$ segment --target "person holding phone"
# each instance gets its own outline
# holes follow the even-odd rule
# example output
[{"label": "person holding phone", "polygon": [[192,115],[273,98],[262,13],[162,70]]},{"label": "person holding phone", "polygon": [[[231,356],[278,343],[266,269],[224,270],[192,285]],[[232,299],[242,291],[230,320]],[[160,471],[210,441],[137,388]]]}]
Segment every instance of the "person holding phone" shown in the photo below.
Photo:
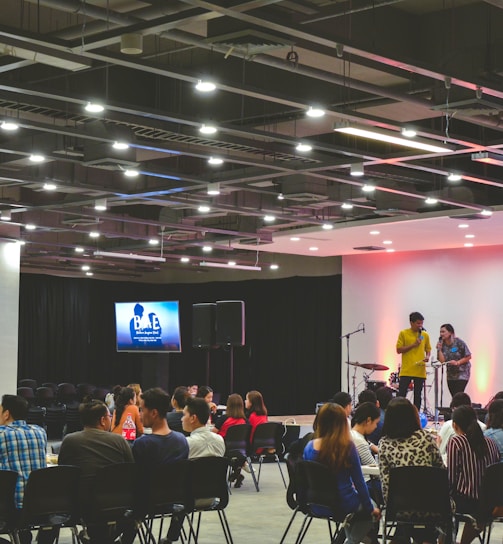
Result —
[{"label": "person holding phone", "polygon": [[447,368],[447,385],[452,397],[459,392],[464,392],[470,377],[471,361],[471,353],[466,343],[455,335],[454,327],[449,323],[441,325],[439,341],[437,345],[438,359],[441,363],[445,363]]}]

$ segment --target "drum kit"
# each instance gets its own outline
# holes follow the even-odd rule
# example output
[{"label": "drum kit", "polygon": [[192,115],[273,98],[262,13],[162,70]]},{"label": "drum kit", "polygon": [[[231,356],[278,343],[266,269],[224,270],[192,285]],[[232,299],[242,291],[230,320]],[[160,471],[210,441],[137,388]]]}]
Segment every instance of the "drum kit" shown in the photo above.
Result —
[{"label": "drum kit", "polygon": [[353,401],[357,400],[356,399],[356,386],[355,382],[356,378],[356,373],[357,368],[360,368],[367,370],[371,370],[369,374],[364,373],[363,377],[365,384],[365,389],[370,389],[374,391],[386,385],[386,381],[379,381],[369,380],[371,374],[375,371],[384,371],[389,370],[389,367],[385,365],[377,363],[362,363],[350,361],[346,363],[351,366],[357,367],[355,370],[353,377]]}]

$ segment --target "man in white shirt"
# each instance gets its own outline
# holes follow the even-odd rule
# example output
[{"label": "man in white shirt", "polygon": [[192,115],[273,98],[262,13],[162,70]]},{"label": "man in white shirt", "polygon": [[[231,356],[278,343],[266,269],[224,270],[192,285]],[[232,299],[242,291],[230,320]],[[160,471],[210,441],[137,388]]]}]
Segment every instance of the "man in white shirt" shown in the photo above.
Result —
[{"label": "man in white shirt", "polygon": [[186,405],[183,410],[182,422],[183,430],[191,434],[186,438],[189,446],[189,458],[212,456],[223,457],[225,453],[225,443],[223,438],[218,434],[211,432],[210,428],[206,426],[210,413],[209,407],[204,398],[187,398]]}]

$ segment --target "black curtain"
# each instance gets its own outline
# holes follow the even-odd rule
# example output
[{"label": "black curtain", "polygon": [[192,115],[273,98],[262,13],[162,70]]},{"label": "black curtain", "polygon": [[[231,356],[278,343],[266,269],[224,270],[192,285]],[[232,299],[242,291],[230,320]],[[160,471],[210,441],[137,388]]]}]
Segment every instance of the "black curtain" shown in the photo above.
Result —
[{"label": "black curtain", "polygon": [[[261,391],[271,414],[313,413],[316,402],[328,399],[340,388],[341,276],[317,277],[298,277],[275,280],[254,280],[238,282],[216,282],[201,284],[150,284],[115,282],[23,274],[20,287],[19,378],[34,378],[41,382],[46,381],[82,383],[87,382],[102,385],[126,384],[130,382],[140,382],[144,388],[159,385],[172,392],[176,385],[194,383],[205,384],[208,356],[210,369],[210,384],[224,403],[229,392],[244,394],[253,388]],[[182,341],[182,353],[160,354],[117,353],[115,343],[114,301],[151,301],[155,300],[179,300]],[[230,348],[220,348],[208,351],[192,347],[192,304],[218,300],[241,300],[245,302],[246,346],[234,348],[234,391],[230,391]]]}]

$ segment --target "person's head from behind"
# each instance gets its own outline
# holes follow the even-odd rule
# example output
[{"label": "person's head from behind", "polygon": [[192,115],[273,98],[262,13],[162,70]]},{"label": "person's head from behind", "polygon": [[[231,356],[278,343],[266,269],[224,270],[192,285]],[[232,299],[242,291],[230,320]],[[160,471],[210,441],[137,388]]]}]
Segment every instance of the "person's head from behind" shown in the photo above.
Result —
[{"label": "person's head from behind", "polygon": [[230,394],[227,401],[226,412],[227,416],[237,419],[241,418],[245,420],[244,408],[244,404],[241,395],[237,394]]},{"label": "person's head from behind", "polygon": [[391,400],[386,410],[383,428],[382,436],[390,438],[409,438],[415,432],[421,428],[418,411],[416,407],[407,399],[402,397],[398,397]]},{"label": "person's head from behind", "polygon": [[390,387],[384,386],[376,389],[376,395],[379,405],[382,410],[386,410],[390,402],[393,398],[393,391]]},{"label": "person's head from behind", "polygon": [[315,437],[321,439],[321,443],[318,455],[318,461],[329,466],[335,471],[348,466],[348,458],[351,441],[346,412],[338,403],[327,402],[318,410]]},{"label": "person's head from behind", "polygon": [[246,396],[245,405],[246,409],[258,415],[267,415],[267,410],[261,393],[255,390],[247,392]]},{"label": "person's head from behind", "polygon": [[358,404],[361,404],[367,402],[371,402],[375,404],[377,404],[377,399],[376,392],[370,389],[365,389],[360,392],[358,396]]},{"label": "person's head from behind", "polygon": [[454,394],[451,400],[450,407],[452,409],[454,409],[460,406],[471,406],[471,399],[469,395],[463,392],[459,392]]},{"label": "person's head from behind", "polygon": [[380,419],[380,411],[376,404],[371,402],[364,402],[357,407],[353,416],[352,421],[353,426],[357,426],[363,435],[370,435],[376,428]]},{"label": "person's head from behind", "polygon": [[139,383],[131,383],[126,387],[133,389],[133,392],[134,390],[136,396],[135,399],[135,403],[138,407],[139,406],[140,396],[142,392],[142,391],[141,387]]},{"label": "person's head from behind", "polygon": [[198,428],[205,426],[208,421],[210,414],[210,410],[208,404],[203,398],[197,397],[189,397],[183,410],[182,423],[183,430],[189,433]]},{"label": "person's head from behind", "polygon": [[171,400],[171,404],[176,411],[181,411],[185,407],[186,401],[190,396],[187,387],[183,386],[178,386],[174,391]]},{"label": "person's head from behind", "polygon": [[475,453],[477,457],[481,457],[485,455],[488,449],[486,442],[475,411],[472,407],[473,406],[463,405],[454,409],[452,414],[453,428],[457,435],[465,435],[471,448]]},{"label": "person's head from behind", "polygon": [[352,399],[348,392],[338,391],[340,392],[335,393],[331,400],[331,402],[339,405],[343,408],[345,412],[347,417],[349,417],[352,411]]},{"label": "person's head from behind", "polygon": [[423,326],[424,319],[423,315],[419,312],[412,312],[409,316],[409,320],[411,325],[411,329],[416,332],[417,331]]},{"label": "person's head from behind", "polygon": [[163,389],[156,387],[143,392],[141,396],[140,404],[142,412],[142,418],[143,424],[147,427],[151,427],[155,425],[164,424],[164,420],[166,420],[168,410],[170,409],[170,397]]},{"label": "person's head from behind", "polygon": [[79,409],[80,418],[84,427],[95,428],[100,429],[105,431],[109,431],[111,426],[111,417],[110,412],[107,406],[103,401],[97,400],[92,400],[88,402],[80,404]]},{"label": "person's head from behind", "polygon": [[503,429],[503,399],[496,399],[489,405],[488,412],[488,419],[487,424],[488,428],[499,429]]},{"label": "person's head from behind", "polygon": [[502,399],[503,401],[503,391],[498,391],[500,392],[496,393],[493,400],[495,400]]},{"label": "person's head from behind", "polygon": [[28,413],[29,404],[26,399],[18,395],[3,394],[0,410],[0,424],[5,425],[13,421],[22,420],[26,420]]},{"label": "person's head from behind", "polygon": [[204,386],[200,386],[198,389],[196,396],[198,398],[202,398],[208,403],[212,402],[213,400],[213,392],[212,388],[206,385]]}]

